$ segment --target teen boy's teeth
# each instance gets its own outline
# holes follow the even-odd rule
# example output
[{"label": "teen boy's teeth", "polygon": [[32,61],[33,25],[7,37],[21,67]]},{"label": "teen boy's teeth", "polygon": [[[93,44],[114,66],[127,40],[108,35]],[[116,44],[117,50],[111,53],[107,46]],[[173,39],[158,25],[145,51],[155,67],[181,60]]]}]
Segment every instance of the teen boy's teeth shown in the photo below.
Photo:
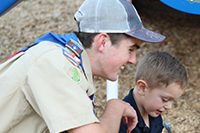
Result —
[{"label": "teen boy's teeth", "polygon": [[121,66],[120,69],[122,70],[126,67],[123,66]]}]

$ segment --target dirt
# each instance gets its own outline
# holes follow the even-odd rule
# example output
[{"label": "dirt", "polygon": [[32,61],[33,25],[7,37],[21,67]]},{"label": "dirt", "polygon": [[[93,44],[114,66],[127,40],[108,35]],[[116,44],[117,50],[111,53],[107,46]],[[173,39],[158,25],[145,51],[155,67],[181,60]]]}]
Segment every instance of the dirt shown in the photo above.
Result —
[{"label": "dirt", "polygon": [[[161,50],[169,51],[172,55],[181,60],[181,61],[188,71],[189,81],[188,85],[183,95],[174,103],[173,108],[162,115],[164,122],[169,122],[171,125],[173,133],[196,133],[200,132],[200,78],[200,16],[181,12],[171,8],[158,1],[135,1],[134,4],[140,14],[144,27],[162,34],[168,37],[161,43],[154,44],[143,42],[140,49],[137,52],[137,60],[139,61],[141,58],[147,51],[156,50],[163,51]],[[71,33],[73,30],[77,30],[76,25],[73,19],[73,15],[84,0],[33,0],[35,1],[25,0],[0,18],[0,63],[1,63],[8,59],[10,55],[30,44],[42,35],[48,32],[53,32],[59,34]],[[130,89],[134,87],[135,83],[134,80],[135,65],[128,65],[122,72],[119,77],[118,86],[119,88],[118,93],[119,99],[123,99],[125,95],[127,95]],[[105,107],[106,101],[106,80],[95,76],[95,84],[98,90],[96,94],[97,112],[98,117],[101,115]],[[166,130],[162,131],[165,133]]]}]

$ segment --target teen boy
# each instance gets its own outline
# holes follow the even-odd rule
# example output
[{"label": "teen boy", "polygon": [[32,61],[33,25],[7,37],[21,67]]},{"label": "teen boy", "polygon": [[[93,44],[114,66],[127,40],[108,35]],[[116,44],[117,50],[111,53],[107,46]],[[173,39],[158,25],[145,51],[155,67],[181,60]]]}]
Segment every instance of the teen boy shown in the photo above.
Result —
[{"label": "teen boy", "polygon": [[92,97],[96,90],[93,83],[93,76],[98,76],[110,80],[115,81],[120,73],[120,67],[124,67],[128,64],[136,64],[136,50],[141,45],[141,40],[151,42],[159,42],[164,41],[165,37],[157,33],[148,30],[144,28],[136,10],[130,2],[125,0],[85,0],[76,13],[74,17],[78,25],[78,32],[61,35],[52,33],[48,33],[38,39],[31,45],[15,54],[7,61],[0,65],[0,87],[1,91],[0,96],[0,133],[58,133],[62,132],[73,133],[114,133],[118,132],[121,118],[125,118],[129,126],[127,132],[130,132],[135,126],[137,122],[137,116],[135,111],[129,104],[118,99],[108,100],[104,113],[99,119],[95,116]]}]

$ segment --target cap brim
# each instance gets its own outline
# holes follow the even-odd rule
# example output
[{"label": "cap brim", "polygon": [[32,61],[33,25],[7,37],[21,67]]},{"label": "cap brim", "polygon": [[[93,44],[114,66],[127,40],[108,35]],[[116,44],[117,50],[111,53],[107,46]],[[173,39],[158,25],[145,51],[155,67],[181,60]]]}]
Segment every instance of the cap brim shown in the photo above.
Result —
[{"label": "cap brim", "polygon": [[141,30],[130,32],[124,33],[126,34],[133,37],[141,40],[147,42],[155,43],[162,42],[166,37],[162,35],[157,33],[144,28],[141,29]]}]

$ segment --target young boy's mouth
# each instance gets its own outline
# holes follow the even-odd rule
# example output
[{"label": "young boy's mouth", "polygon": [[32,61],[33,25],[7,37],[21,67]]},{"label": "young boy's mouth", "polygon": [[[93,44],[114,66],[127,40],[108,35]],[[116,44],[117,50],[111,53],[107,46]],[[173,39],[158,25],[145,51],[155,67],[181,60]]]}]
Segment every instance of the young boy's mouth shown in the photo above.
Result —
[{"label": "young boy's mouth", "polygon": [[157,110],[158,115],[159,114],[162,114],[163,111],[161,111]]}]

